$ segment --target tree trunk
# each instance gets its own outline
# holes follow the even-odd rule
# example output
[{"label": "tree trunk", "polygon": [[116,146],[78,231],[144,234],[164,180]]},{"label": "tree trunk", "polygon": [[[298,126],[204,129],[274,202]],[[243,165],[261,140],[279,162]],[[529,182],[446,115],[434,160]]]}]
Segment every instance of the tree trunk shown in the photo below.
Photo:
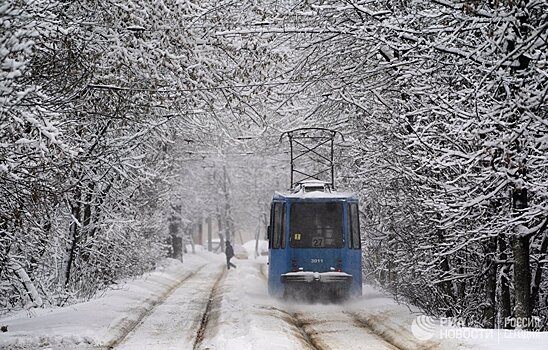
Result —
[{"label": "tree trunk", "polygon": [[208,244],[208,251],[211,252],[212,250],[212,218],[210,214],[207,218],[207,226]]},{"label": "tree trunk", "polygon": [[519,236],[514,236],[511,241],[514,258],[514,275],[515,297],[515,310],[514,315],[518,328],[528,328],[519,326],[527,323],[531,316],[531,305],[530,290],[531,280],[529,249],[529,237]]},{"label": "tree trunk", "polygon": [[34,285],[24,268],[19,263],[8,256],[7,269],[17,276],[19,280],[23,286],[26,292],[27,297],[29,298],[29,302],[25,306],[26,309],[33,307],[37,307],[42,306],[43,302]]},{"label": "tree trunk", "polygon": [[[441,283],[441,287],[444,294],[444,302],[448,307],[446,313],[446,317],[453,317],[453,312],[450,308],[454,303],[455,298],[452,286],[453,286],[451,280],[447,280]],[[449,259],[447,255],[444,255],[440,263],[440,268],[442,272],[441,279],[449,279],[451,273],[451,269]],[[441,247],[445,242],[445,235],[443,230],[437,230],[437,236],[438,242]],[[438,221],[441,217],[438,212],[437,217]]]},{"label": "tree trunk", "polygon": [[182,237],[178,236],[173,236],[172,234],[172,240],[171,238],[172,246],[172,258],[175,259],[182,261],[183,257],[182,258],[183,245],[183,241]]},{"label": "tree trunk", "polygon": [[79,243],[80,238],[81,214],[81,193],[78,187],[74,195],[74,200],[70,203],[71,209],[72,220],[69,226],[69,233],[65,264],[63,285],[66,287],[68,286],[70,280],[72,267],[77,252],[77,248]]},{"label": "tree trunk", "polygon": [[505,235],[500,235],[498,238],[500,257],[500,261],[504,262],[500,270],[500,311],[501,325],[505,328],[509,328],[509,324],[508,321],[511,315],[511,304],[510,287],[508,277],[509,272],[510,268],[509,267],[510,265],[506,262],[508,258],[506,251],[507,247]]},{"label": "tree trunk", "polygon": [[[548,249],[548,234],[545,230],[543,237],[540,248],[539,255],[538,264],[533,275],[532,291],[531,296],[531,307],[533,312],[539,305],[539,296],[541,291],[540,288],[542,277],[544,263],[542,262],[548,257],[547,253]],[[546,223],[544,226],[544,231],[546,228]]]},{"label": "tree trunk", "polygon": [[[514,275],[515,297],[515,311],[514,315],[517,327],[527,329],[527,323],[531,316],[531,295],[530,291],[531,285],[530,255],[529,244],[530,239],[528,235],[523,234],[520,226],[518,226],[511,241],[514,258]],[[526,188],[514,187],[512,194],[512,204],[514,212],[517,214],[528,206],[528,197]],[[525,169],[521,167],[517,174],[525,176]]]},{"label": "tree trunk", "polygon": [[[80,237],[80,241],[82,247],[86,242],[92,230],[91,226],[92,222],[92,208],[93,210],[92,202],[94,194],[95,184],[93,181],[88,184],[88,191],[85,196],[85,200],[83,204],[83,211],[81,232]],[[87,262],[89,260],[90,256],[89,250],[80,249],[80,255],[83,260]]]},{"label": "tree trunk", "polygon": [[496,252],[496,238],[490,238],[487,243],[486,249],[487,251],[486,257],[484,262],[485,280],[484,290],[485,294],[486,305],[483,311],[483,327],[486,328],[491,329],[495,328],[496,302],[496,278],[497,268],[494,259]]},{"label": "tree trunk", "polygon": [[203,218],[200,217],[200,221],[198,224],[197,230],[198,232],[198,238],[197,236],[198,243],[199,245],[203,245]]},{"label": "tree trunk", "polygon": [[[457,298],[462,299],[460,300],[464,299],[466,291],[466,279],[461,279],[461,280],[457,282]],[[459,275],[463,275],[465,274],[465,270],[462,266],[458,268],[458,273]]]},{"label": "tree trunk", "polygon": [[224,223],[225,231],[225,237],[226,241],[233,241],[234,237],[234,232],[232,216],[231,208],[230,203],[230,197],[229,190],[230,180],[227,173],[226,166],[223,165],[223,187],[225,206],[224,210],[225,212],[225,225]]},{"label": "tree trunk", "polygon": [[223,252],[224,252],[224,240],[223,223],[222,216],[220,212],[220,209],[218,208],[217,220],[219,232],[218,234],[220,238],[220,251]]},{"label": "tree trunk", "polygon": [[[191,246],[192,252],[194,255],[195,253],[195,247],[194,234],[197,230],[198,229],[194,230],[190,226],[187,231],[187,237],[189,238]],[[187,249],[185,245],[183,248],[184,253],[187,253]],[[195,228],[199,227],[197,226],[199,225],[194,225]],[[183,243],[184,245],[184,241],[183,239]]]},{"label": "tree trunk", "polygon": [[172,258],[182,261],[183,245],[183,239],[181,229],[181,219],[180,215],[181,205],[171,206],[173,211],[169,220],[169,231],[171,238],[172,254]]}]

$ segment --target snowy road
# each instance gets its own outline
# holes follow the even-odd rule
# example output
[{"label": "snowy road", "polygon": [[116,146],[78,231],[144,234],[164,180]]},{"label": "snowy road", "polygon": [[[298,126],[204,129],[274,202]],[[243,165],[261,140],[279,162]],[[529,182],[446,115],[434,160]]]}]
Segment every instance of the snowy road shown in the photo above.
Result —
[{"label": "snowy road", "polygon": [[141,322],[122,339],[113,348],[122,350],[137,349],[176,349],[181,350],[192,349],[197,342],[196,338],[205,322],[204,315],[208,315],[208,308],[210,297],[214,292],[216,286],[223,276],[223,267],[216,265],[205,265],[200,267],[198,271],[186,279],[160,304],[152,310],[150,314],[144,316]]},{"label": "snowy road", "polygon": [[[117,346],[107,346],[106,349],[135,349],[162,350],[166,349],[221,350],[287,349],[296,350],[316,350],[359,349],[367,350],[426,349],[437,349],[437,344],[430,342],[416,345],[407,330],[401,328],[397,339],[385,337],[367,321],[359,307],[344,305],[304,305],[272,299],[267,294],[265,261],[237,261],[239,269],[224,271],[224,265],[213,263],[200,266],[194,274],[181,281],[178,287],[152,310],[144,316],[139,324],[116,342]],[[382,318],[375,318],[375,326],[382,325]]]},{"label": "snowy road", "polygon": [[[102,349],[132,350],[169,349],[187,350],[194,349],[288,349],[319,350],[336,349],[393,350],[397,348],[375,333],[366,323],[362,322],[354,315],[342,309],[340,305],[299,305],[270,299],[266,294],[266,279],[264,275],[264,264],[251,261],[239,261],[240,269],[225,271],[223,264],[205,264],[183,279],[148,312],[143,314],[139,322],[135,322],[113,342]],[[254,293],[253,286],[262,288]],[[242,344],[252,339],[252,343]]]},{"label": "snowy road", "polygon": [[369,349],[373,350],[394,349],[416,350],[495,349],[504,344],[516,349],[546,349],[545,342],[548,337],[539,337],[529,340],[524,348],[521,340],[498,334],[496,338],[485,337],[489,333],[480,333],[484,340],[468,342],[464,339],[442,339],[434,337],[422,341],[413,335],[411,326],[418,314],[368,286],[364,286],[364,297],[341,304],[302,304],[273,299],[268,296],[265,275],[266,258],[233,261],[238,268],[225,271],[224,256],[202,252],[198,254],[186,256],[184,264],[172,260],[154,272],[121,284],[94,300],[62,308],[34,310],[31,318],[25,311],[0,319],[0,324],[10,327],[8,333],[0,333],[0,349],[49,350],[89,349],[100,350],[114,349],[181,350],[308,350]]},{"label": "snowy road", "polygon": [[277,349],[334,350],[338,349],[389,350],[401,349],[397,345],[404,344],[403,349],[435,349],[438,344],[431,342],[416,345],[411,338],[409,343],[406,338],[411,334],[406,330],[402,329],[400,342],[391,341],[390,337],[384,338],[361,316],[359,310],[345,305],[305,305],[286,302],[269,298],[266,291],[265,265],[254,261],[241,261],[239,270],[230,270],[218,289],[219,294],[213,304],[212,310],[215,322],[206,329],[197,349]]},{"label": "snowy road", "polygon": [[[375,334],[367,325],[359,321],[353,316],[345,311],[337,310],[327,307],[327,310],[321,311],[291,312],[292,307],[290,306],[287,311],[275,308],[268,308],[270,316],[279,318],[282,322],[286,323],[285,327],[291,329],[291,335],[296,349],[311,349],[316,350],[339,349],[376,350],[397,350],[399,348],[391,344],[380,336]],[[305,306],[300,308],[308,308]]]}]

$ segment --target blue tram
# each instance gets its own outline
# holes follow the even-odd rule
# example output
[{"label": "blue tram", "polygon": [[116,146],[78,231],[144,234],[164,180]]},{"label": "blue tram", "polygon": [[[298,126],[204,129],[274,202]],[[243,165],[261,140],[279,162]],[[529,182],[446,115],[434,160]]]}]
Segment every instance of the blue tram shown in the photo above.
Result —
[{"label": "blue tram", "polygon": [[269,295],[277,297],[302,299],[343,300],[351,296],[361,296],[362,290],[361,246],[359,221],[358,198],[353,194],[331,192],[327,183],[310,180],[299,183],[291,193],[286,194],[276,193],[272,200],[268,233],[269,241],[269,266],[268,281]]}]

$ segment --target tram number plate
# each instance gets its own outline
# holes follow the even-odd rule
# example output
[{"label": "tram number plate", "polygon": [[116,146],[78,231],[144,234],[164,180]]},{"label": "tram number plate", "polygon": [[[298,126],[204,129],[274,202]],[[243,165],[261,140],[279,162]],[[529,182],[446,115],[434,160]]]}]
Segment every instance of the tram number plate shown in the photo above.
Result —
[{"label": "tram number plate", "polygon": [[324,261],[324,259],[318,258],[312,258],[311,261],[311,263],[323,263]]},{"label": "tram number plate", "polygon": [[312,246],[315,247],[323,247],[324,241],[324,239],[322,238],[313,238],[312,241]]}]

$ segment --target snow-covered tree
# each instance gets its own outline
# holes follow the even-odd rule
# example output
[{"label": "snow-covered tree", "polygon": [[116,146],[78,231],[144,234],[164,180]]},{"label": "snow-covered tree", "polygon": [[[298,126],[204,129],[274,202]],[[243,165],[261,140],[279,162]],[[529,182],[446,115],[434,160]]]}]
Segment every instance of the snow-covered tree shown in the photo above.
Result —
[{"label": "snow-covered tree", "polygon": [[[300,58],[287,72],[287,76],[298,77],[300,96],[318,96],[309,99],[308,122],[336,125],[352,137],[342,168],[349,184],[360,187],[367,237],[365,257],[367,266],[375,267],[380,282],[430,312],[462,317],[470,324],[503,327],[507,316],[526,318],[544,311],[538,304],[547,278],[543,259],[546,253],[546,67],[546,3],[541,1],[507,2],[487,2],[413,1],[402,3],[339,1],[295,2],[292,13],[285,13],[283,25],[272,25],[261,30],[285,35]],[[531,303],[530,288],[535,295]]]}]

